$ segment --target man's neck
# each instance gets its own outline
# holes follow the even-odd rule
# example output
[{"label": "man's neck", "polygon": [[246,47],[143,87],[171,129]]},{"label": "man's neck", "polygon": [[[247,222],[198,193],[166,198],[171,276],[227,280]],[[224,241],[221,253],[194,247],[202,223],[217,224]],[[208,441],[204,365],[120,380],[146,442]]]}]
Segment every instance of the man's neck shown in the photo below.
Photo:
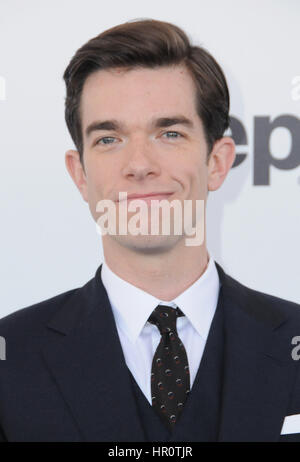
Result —
[{"label": "man's neck", "polygon": [[204,272],[208,263],[208,254],[205,243],[200,246],[180,247],[161,254],[145,254],[120,246],[116,249],[114,244],[110,242],[103,243],[104,257],[107,265],[115,274],[124,280],[163,301],[169,301],[174,299],[195,282]]}]

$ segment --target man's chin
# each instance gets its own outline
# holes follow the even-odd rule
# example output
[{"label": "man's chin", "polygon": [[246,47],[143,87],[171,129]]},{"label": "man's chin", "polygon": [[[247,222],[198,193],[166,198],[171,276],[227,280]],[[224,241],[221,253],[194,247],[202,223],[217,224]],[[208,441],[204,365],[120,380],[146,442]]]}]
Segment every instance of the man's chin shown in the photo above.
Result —
[{"label": "man's chin", "polygon": [[179,235],[139,235],[135,236],[131,235],[115,235],[109,237],[117,242],[121,246],[138,253],[145,254],[161,254],[169,251],[173,248],[182,240],[183,236]]}]

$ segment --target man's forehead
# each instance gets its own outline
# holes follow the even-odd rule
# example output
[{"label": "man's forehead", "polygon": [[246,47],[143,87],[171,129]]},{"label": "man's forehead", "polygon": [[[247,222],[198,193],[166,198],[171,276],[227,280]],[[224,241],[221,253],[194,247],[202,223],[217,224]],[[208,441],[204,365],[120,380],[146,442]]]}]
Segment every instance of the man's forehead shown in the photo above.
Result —
[{"label": "man's forehead", "polygon": [[[87,135],[91,132],[90,125],[100,120],[104,121],[109,120],[119,121],[124,128],[127,122],[137,120],[150,127],[160,126],[159,118],[173,118],[190,120],[196,117],[196,94],[194,84],[185,66],[163,66],[153,70],[144,67],[125,70],[121,68],[97,71],[90,75],[86,81],[82,94],[81,107],[81,113],[84,131]],[[188,95],[188,89],[180,84],[178,89],[178,79],[172,92],[171,76],[176,81],[175,75],[179,76],[179,81],[187,76],[190,81],[188,85],[192,90],[190,99]],[[164,90],[160,84],[161,77],[166,81]],[[130,82],[130,78],[126,80],[125,76],[133,76],[134,80]],[[185,123],[187,127],[192,128],[193,123]],[[144,91],[145,87],[149,88],[149,93]],[[118,91],[113,91],[116,83]],[[140,107],[142,111],[135,112]],[[147,110],[144,106],[145,101],[147,105]]]},{"label": "man's forehead", "polygon": [[178,103],[183,102],[182,95],[184,92],[185,97],[195,94],[196,87],[194,81],[189,72],[184,66],[165,66],[152,69],[144,67],[125,69],[107,69],[95,71],[87,77],[82,90],[82,103],[86,100],[89,105],[97,98],[105,99],[110,98],[114,100],[121,97],[126,99],[126,96],[135,95],[140,98],[144,98],[148,95],[154,98],[156,97],[162,100],[172,100],[177,99]]},{"label": "man's forehead", "polygon": [[172,76],[175,78],[177,76],[190,76],[190,72],[187,67],[183,64],[171,64],[169,65],[161,65],[163,66],[150,67],[142,65],[115,67],[105,69],[101,69],[93,71],[87,78],[85,82],[85,85],[91,81],[99,79],[103,80],[107,78],[107,79],[116,78],[121,78],[125,76],[131,77],[133,75],[142,75],[149,74],[152,78],[156,75],[157,77],[164,76],[164,75],[169,77]]}]

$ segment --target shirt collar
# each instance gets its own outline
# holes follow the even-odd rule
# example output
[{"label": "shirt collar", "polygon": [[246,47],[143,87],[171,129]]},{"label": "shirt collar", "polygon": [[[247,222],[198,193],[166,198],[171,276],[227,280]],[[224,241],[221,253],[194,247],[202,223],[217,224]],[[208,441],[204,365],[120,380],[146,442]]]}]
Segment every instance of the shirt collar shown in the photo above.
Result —
[{"label": "shirt collar", "polygon": [[178,306],[199,334],[206,340],[211,323],[217,304],[219,293],[219,277],[214,260],[209,255],[209,262],[204,272],[194,283],[178,296],[170,302],[160,300],[141,289],[129,283],[118,276],[110,269],[104,259],[101,271],[101,278],[104,286],[107,292],[117,326],[126,334],[134,344],[152,312],[158,304],[163,304],[176,307]]}]

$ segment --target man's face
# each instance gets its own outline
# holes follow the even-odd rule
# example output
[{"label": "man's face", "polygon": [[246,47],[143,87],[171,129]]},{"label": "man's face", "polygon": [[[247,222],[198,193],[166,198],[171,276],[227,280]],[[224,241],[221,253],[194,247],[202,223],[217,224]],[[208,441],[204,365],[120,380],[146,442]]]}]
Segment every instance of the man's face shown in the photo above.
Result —
[{"label": "man's face", "polygon": [[[81,171],[77,161],[77,185],[89,206],[95,221],[99,218],[96,207],[97,202],[103,199],[117,200],[121,191],[130,194],[143,194],[164,192],[172,193],[164,197],[170,201],[178,198],[180,201],[202,199],[206,201],[209,177],[209,167],[207,163],[207,145],[201,120],[196,111],[196,94],[194,82],[185,67],[178,66],[153,69],[141,68],[129,70],[119,69],[98,71],[90,75],[84,83],[81,102],[81,114],[84,151],[83,155],[85,172]],[[102,238],[113,239],[123,245],[137,249],[163,248],[177,244],[182,236],[107,236]],[[103,128],[87,132],[88,127],[94,122],[113,121],[114,125],[107,125]],[[165,119],[183,119],[171,123]]]}]

